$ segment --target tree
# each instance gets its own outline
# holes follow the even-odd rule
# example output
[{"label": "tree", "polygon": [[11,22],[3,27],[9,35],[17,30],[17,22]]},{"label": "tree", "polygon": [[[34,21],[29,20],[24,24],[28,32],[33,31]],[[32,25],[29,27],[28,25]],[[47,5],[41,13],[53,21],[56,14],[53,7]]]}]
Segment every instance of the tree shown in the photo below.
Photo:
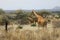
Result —
[{"label": "tree", "polygon": [[8,17],[5,15],[4,15],[2,20],[5,26],[5,30],[8,31],[7,29],[9,22]]},{"label": "tree", "polygon": [[41,10],[43,11],[38,12],[41,16],[46,17],[49,15],[51,15],[51,12],[45,10]]},{"label": "tree", "polygon": [[23,24],[27,24],[28,22],[27,18],[28,16],[29,15],[21,10],[17,10],[16,13],[16,17],[15,17],[17,21],[19,20],[21,21],[17,23]]},{"label": "tree", "polygon": [[0,14],[4,14],[5,13],[3,9],[0,9]]},{"label": "tree", "polygon": [[22,10],[16,10],[16,19],[20,19],[24,13],[23,12]]}]

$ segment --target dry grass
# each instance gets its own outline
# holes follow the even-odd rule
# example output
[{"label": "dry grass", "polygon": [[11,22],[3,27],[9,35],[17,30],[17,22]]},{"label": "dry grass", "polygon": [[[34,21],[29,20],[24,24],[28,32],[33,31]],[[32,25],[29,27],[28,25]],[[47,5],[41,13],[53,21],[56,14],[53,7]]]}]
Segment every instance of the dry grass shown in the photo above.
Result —
[{"label": "dry grass", "polygon": [[[60,40],[60,28],[55,28],[53,29],[49,28],[45,29],[47,28],[42,29],[44,28],[40,29],[37,28],[39,27],[29,27],[29,25],[27,26],[26,24],[27,27],[24,29],[25,28],[21,29],[17,29],[16,27],[12,27],[8,28],[8,32],[5,31],[3,26],[2,28],[1,26],[0,31],[0,40]],[[50,29],[53,31],[51,33],[49,30]],[[16,26],[16,25],[15,24],[15,26]],[[24,26],[25,26],[25,25],[24,24]],[[31,30],[32,29],[34,30]]]}]

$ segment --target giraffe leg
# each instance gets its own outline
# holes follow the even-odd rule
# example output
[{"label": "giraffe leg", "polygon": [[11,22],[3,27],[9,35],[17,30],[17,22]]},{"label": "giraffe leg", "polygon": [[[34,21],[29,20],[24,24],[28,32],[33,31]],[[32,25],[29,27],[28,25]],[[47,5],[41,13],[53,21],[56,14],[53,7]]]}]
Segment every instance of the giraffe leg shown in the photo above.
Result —
[{"label": "giraffe leg", "polygon": [[43,24],[42,23],[43,29],[47,28],[47,22],[45,22]]},{"label": "giraffe leg", "polygon": [[38,25],[38,29],[42,28],[41,27],[41,23],[39,21]]},{"label": "giraffe leg", "polygon": [[38,21],[38,27],[40,27],[40,23]]},{"label": "giraffe leg", "polygon": [[40,24],[38,24],[38,33],[40,29]]}]

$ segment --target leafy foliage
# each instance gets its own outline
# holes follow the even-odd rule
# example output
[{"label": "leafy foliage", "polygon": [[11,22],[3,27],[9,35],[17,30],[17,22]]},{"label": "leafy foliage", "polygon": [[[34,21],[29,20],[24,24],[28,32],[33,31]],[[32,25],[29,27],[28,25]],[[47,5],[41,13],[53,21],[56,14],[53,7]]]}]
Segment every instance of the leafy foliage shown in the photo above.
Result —
[{"label": "leafy foliage", "polygon": [[0,15],[5,13],[3,9],[0,9]]},{"label": "leafy foliage", "polygon": [[[29,21],[28,18],[29,17],[30,17],[34,20],[32,21],[37,21],[37,19],[35,15],[34,15],[32,11],[26,12],[22,10],[17,10],[13,12],[10,12],[10,14],[4,12],[4,10],[0,9],[0,12],[1,16],[0,21],[3,21],[4,19],[4,18],[9,21],[12,22],[16,22],[20,24],[29,24],[30,19]],[[37,15],[38,14],[44,17],[44,18],[49,15],[51,15],[51,12],[42,10],[43,11],[37,11]],[[2,16],[6,16],[7,17],[2,17]],[[15,15],[15,16],[14,17],[14,15]]]},{"label": "leafy foliage", "polygon": [[42,11],[41,13],[40,11],[40,15],[44,17],[48,16],[46,15],[51,15],[51,13],[46,11]]},{"label": "leafy foliage", "polygon": [[20,29],[24,28],[23,27],[19,25],[18,28]]},{"label": "leafy foliage", "polygon": [[35,27],[37,25],[33,23],[31,26]]}]

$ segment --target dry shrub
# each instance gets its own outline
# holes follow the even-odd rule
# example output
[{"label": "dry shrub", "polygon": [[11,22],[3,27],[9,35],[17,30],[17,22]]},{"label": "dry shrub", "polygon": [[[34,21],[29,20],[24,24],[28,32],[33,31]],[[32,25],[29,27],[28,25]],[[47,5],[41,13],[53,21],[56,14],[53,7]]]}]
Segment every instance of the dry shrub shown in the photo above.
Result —
[{"label": "dry shrub", "polygon": [[54,20],[53,19],[52,24],[54,28],[58,27],[59,29],[60,25],[60,20]]},{"label": "dry shrub", "polygon": [[21,39],[19,40],[36,40],[34,39],[34,35],[33,31],[29,30],[24,30],[26,31],[22,31],[20,37]]}]

